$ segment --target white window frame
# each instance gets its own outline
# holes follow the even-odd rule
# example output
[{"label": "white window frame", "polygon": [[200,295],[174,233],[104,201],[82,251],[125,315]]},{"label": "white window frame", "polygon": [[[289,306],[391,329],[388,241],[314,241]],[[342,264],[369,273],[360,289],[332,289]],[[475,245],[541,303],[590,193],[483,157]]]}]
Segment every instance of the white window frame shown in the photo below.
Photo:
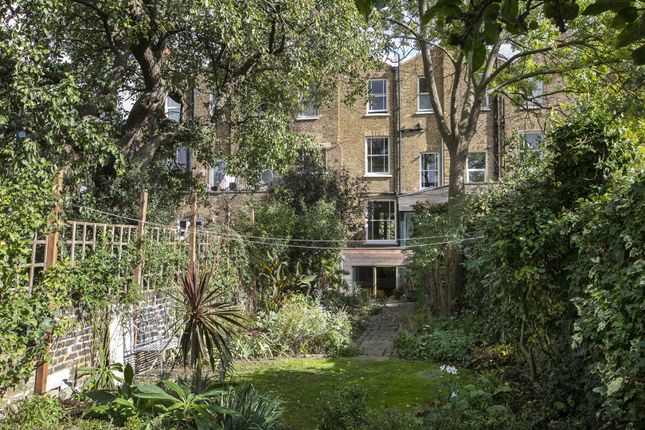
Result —
[{"label": "white window frame", "polygon": [[[424,152],[420,154],[419,177],[419,185],[420,189],[431,189],[439,187],[441,182],[441,160],[439,152]],[[423,187],[423,173],[433,171],[431,170],[424,169],[423,157],[426,155],[433,155],[436,157],[437,167],[436,171],[437,177],[437,185],[434,187]]]},{"label": "white window frame", "polygon": [[532,85],[536,86],[531,90],[530,100],[526,100],[526,109],[540,109],[544,104],[544,82],[542,79],[528,78],[528,82]]},{"label": "white window frame", "polygon": [[[383,136],[369,136],[365,138],[365,176],[374,177],[391,177],[390,168],[390,152],[389,137]],[[387,171],[383,172],[370,172],[369,169],[370,164],[369,161],[371,157],[386,157],[387,161]],[[374,139],[384,139],[386,143],[387,147],[387,154],[370,154],[370,147],[369,142]]]},{"label": "white window frame", "polygon": [[[376,78],[374,79],[369,79],[367,84],[368,86],[368,99],[366,107],[366,111],[367,115],[389,115],[389,108],[388,85],[388,80],[384,78]],[[382,81],[385,83],[384,92],[377,95],[380,97],[385,97],[385,110],[375,110],[371,109],[372,96],[371,87],[371,83],[375,81]]]},{"label": "white window frame", "polygon": [[[166,118],[172,121],[179,122],[181,122],[182,105],[171,97],[172,96],[168,95],[165,100],[164,103],[164,114]],[[179,119],[177,120],[170,118],[169,113],[170,115],[171,111],[174,113],[178,113],[178,115]],[[169,100],[171,100],[179,105],[178,108],[176,106],[170,107],[169,104]]]},{"label": "white window frame", "polygon": [[[432,99],[430,93],[431,92],[421,92],[421,87],[420,83],[421,79],[422,79],[426,80],[424,76],[417,76],[417,113],[423,113],[421,114],[429,113],[433,113]],[[423,95],[427,95],[429,99],[430,104],[430,108],[428,109],[425,108],[421,108],[421,96]]]},{"label": "white window frame", "polygon": [[[466,179],[467,179],[466,183],[473,184],[484,183],[487,179],[487,169],[488,165],[487,160],[487,151],[469,151],[466,162]],[[484,167],[479,169],[471,169],[468,163],[470,154],[484,154]],[[484,177],[483,181],[479,182],[470,182],[470,172],[484,172]]]},{"label": "white window frame", "polygon": [[[397,242],[397,229],[398,231],[397,220],[398,220],[397,213],[396,201],[389,199],[377,199],[368,201],[368,207],[365,218],[365,241],[371,244],[393,244]],[[369,239],[370,226],[370,222],[371,223],[376,221],[391,222],[394,228],[393,235],[393,239]],[[378,203],[380,202],[387,202],[390,206],[387,214],[393,215],[392,220],[386,219],[375,219],[370,217],[369,204],[374,203]]]}]

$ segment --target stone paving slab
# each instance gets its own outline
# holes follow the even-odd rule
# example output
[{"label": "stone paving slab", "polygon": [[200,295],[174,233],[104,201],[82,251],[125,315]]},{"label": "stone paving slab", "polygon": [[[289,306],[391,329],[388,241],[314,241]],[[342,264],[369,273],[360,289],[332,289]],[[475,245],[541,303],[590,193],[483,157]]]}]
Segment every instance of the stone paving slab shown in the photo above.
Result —
[{"label": "stone paving slab", "polygon": [[397,334],[402,324],[413,311],[414,307],[414,303],[398,301],[391,299],[387,302],[383,311],[370,317],[366,328],[357,340],[358,347],[360,352],[358,358],[379,360],[383,360],[396,357],[396,353],[393,348],[393,341]]}]

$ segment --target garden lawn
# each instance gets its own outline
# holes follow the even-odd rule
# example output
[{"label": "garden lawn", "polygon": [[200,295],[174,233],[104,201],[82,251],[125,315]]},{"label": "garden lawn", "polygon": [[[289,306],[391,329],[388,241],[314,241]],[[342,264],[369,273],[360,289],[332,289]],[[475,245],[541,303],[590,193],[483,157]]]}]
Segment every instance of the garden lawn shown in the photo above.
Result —
[{"label": "garden lawn", "polygon": [[260,390],[271,392],[277,397],[284,401],[284,416],[289,429],[314,429],[320,420],[323,407],[337,390],[353,385],[358,385],[366,389],[369,399],[368,404],[371,409],[400,408],[412,410],[416,406],[424,405],[433,400],[450,394],[452,384],[464,382],[468,377],[462,373],[456,376],[451,376],[439,371],[439,365],[431,362],[391,360],[378,361],[350,358],[291,358],[249,363],[238,363],[232,375],[233,383],[251,383]]}]

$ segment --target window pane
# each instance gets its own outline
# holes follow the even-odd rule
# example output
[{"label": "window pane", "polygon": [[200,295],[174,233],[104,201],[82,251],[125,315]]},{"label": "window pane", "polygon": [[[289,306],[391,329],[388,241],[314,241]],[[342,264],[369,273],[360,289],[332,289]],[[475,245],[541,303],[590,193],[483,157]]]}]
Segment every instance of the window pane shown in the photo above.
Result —
[{"label": "window pane", "polygon": [[376,80],[369,80],[369,94],[368,111],[387,111],[387,81],[382,79]]},{"label": "window pane", "polygon": [[485,94],[483,98],[482,103],[481,109],[483,109],[485,110],[490,108],[490,99],[488,94]]},{"label": "window pane", "polygon": [[372,96],[370,100],[369,106],[369,110],[372,111],[386,111],[387,109],[387,100],[385,96]]},{"label": "window pane", "polygon": [[420,94],[419,97],[419,110],[422,111],[431,111],[432,109],[431,98],[429,94]]},{"label": "window pane", "polygon": [[544,136],[542,133],[535,132],[533,133],[525,133],[524,136],[524,140],[525,148],[528,149],[539,149],[539,147],[543,140]]},{"label": "window pane", "polygon": [[438,160],[437,154],[432,153],[430,154],[422,154],[422,166],[423,170],[436,170],[438,167],[437,158]]},{"label": "window pane", "polygon": [[395,240],[395,221],[394,202],[388,201],[377,201],[368,203],[367,230],[367,240]]},{"label": "window pane", "polygon": [[381,95],[386,93],[386,81],[384,80],[370,80],[369,86],[370,94],[373,95]]},{"label": "window pane", "polygon": [[371,168],[370,172],[373,173],[386,173],[388,170],[388,166],[387,157],[379,156],[375,156],[371,157]]},{"label": "window pane", "polygon": [[485,172],[483,171],[470,171],[468,175],[468,182],[472,183],[483,182],[484,182],[485,178]]},{"label": "window pane", "polygon": [[423,77],[419,77],[418,80],[418,87],[419,93],[428,93],[430,92],[429,88],[426,84],[426,79]]},{"label": "window pane", "polygon": [[485,153],[481,152],[483,153],[469,153],[468,156],[468,169],[485,169]]},{"label": "window pane", "polygon": [[422,184],[421,184],[423,188],[433,188],[438,186],[438,176],[436,172],[432,171],[424,171],[426,172],[422,172]]},{"label": "window pane", "polygon": [[375,138],[371,139],[368,139],[368,155],[377,155],[379,154],[384,155],[388,153],[387,146],[387,139],[383,138]]},{"label": "window pane", "polygon": [[168,96],[166,99],[166,117],[173,121],[179,122],[180,120],[181,108],[181,104],[173,99],[172,97]]}]

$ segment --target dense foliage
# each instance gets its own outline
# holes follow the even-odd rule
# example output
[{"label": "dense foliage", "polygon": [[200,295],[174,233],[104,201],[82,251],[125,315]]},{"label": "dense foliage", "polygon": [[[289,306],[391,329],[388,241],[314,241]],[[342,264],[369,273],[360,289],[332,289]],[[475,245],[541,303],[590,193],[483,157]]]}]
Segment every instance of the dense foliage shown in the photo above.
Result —
[{"label": "dense foliage", "polygon": [[641,136],[626,131],[627,122],[612,120],[600,108],[582,108],[577,114],[554,130],[548,138],[544,156],[501,186],[490,190],[470,202],[469,232],[483,238],[465,247],[469,277],[467,306],[478,314],[491,339],[511,341],[522,352],[527,366],[527,377],[539,382],[543,405],[565,418],[570,426],[633,426],[643,418],[636,404],[643,404],[642,390],[637,389],[645,363],[640,353],[643,333],[641,304],[643,300],[642,258],[644,213],[642,202],[643,162],[635,144]]},{"label": "dense foliage", "polygon": [[344,354],[352,345],[352,326],[347,312],[328,310],[319,303],[308,297],[298,294],[293,294],[288,297],[282,307],[278,311],[259,312],[250,324],[250,331],[233,341],[233,346],[238,356],[245,358],[261,358],[296,355],[301,354],[322,354],[335,355]]}]

